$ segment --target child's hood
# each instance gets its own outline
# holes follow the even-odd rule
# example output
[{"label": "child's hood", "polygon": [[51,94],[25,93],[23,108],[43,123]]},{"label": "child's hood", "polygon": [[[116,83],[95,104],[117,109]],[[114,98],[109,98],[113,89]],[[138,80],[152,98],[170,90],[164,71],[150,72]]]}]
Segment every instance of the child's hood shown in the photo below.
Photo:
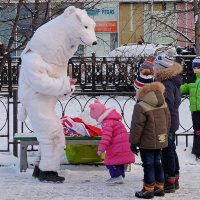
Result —
[{"label": "child's hood", "polygon": [[141,101],[145,102],[150,105],[154,107],[159,107],[163,105],[165,101],[164,97],[163,93],[164,95],[165,88],[163,84],[159,82],[153,82],[155,83],[148,84],[144,86],[137,92],[136,96],[139,101]]},{"label": "child's hood", "polygon": [[117,121],[122,119],[122,116],[117,112],[115,108],[111,108],[107,109],[98,119],[99,124],[100,123],[105,120],[117,120]]}]

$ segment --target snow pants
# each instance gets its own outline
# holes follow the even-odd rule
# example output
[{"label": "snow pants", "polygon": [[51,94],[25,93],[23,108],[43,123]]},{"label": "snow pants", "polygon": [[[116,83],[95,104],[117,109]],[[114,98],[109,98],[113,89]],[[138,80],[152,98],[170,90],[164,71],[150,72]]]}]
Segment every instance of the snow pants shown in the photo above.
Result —
[{"label": "snow pants", "polygon": [[179,175],[180,166],[179,165],[179,159],[176,151],[175,138],[175,132],[170,132],[168,138],[168,146],[162,150],[162,165],[164,170],[165,178],[166,180],[169,177],[176,177],[174,176]]},{"label": "snow pants", "polygon": [[200,111],[194,111],[196,112],[192,112],[192,119],[193,123],[194,135],[193,143],[192,154],[194,154],[198,156],[200,156]]},{"label": "snow pants", "polygon": [[156,182],[163,183],[164,181],[164,172],[162,167],[161,160],[162,150],[160,149],[151,149],[153,150],[148,149],[144,149],[140,148],[140,154],[142,162],[142,165],[144,173],[144,183],[150,185],[148,184],[153,184]]}]

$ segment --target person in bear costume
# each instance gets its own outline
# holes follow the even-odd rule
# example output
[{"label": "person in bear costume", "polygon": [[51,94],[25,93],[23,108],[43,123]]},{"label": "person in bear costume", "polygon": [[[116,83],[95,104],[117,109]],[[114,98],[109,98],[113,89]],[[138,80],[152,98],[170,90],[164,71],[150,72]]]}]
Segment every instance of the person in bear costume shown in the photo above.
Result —
[{"label": "person in bear costume", "polygon": [[23,105],[18,114],[18,119],[23,122],[28,114],[33,129],[37,136],[39,142],[40,156],[41,158],[34,168],[33,176],[39,178],[40,181],[51,182],[56,182],[60,183],[64,181],[64,177],[59,176],[57,171],[60,169],[60,162],[65,146],[65,140],[62,126],[59,117],[56,115],[55,108],[58,98],[65,95],[69,95],[74,91],[76,80],[70,78],[67,74],[68,61],[76,51],[79,44],[87,45],[91,46],[97,44],[97,41],[95,33],[95,22],[88,16],[86,11],[76,8],[73,6],[68,6],[62,14],[38,28],[32,38],[28,43],[21,56],[22,62],[20,71],[18,96],[20,101]]}]

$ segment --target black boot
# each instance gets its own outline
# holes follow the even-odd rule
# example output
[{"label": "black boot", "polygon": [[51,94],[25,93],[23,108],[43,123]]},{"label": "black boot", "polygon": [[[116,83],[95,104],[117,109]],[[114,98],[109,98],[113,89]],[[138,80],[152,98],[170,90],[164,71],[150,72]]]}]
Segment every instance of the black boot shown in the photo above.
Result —
[{"label": "black boot", "polygon": [[175,178],[175,189],[178,190],[180,188],[179,183],[179,175],[176,175]]},{"label": "black boot", "polygon": [[41,170],[39,168],[37,165],[35,165],[32,176],[36,178],[38,178]]},{"label": "black boot", "polygon": [[200,154],[196,154],[196,161],[200,161]]},{"label": "black boot", "polygon": [[165,193],[174,193],[175,191],[175,184],[173,184],[165,183],[164,190]]},{"label": "black boot", "polygon": [[180,188],[178,179],[177,182],[176,180],[174,186],[175,184],[175,190],[178,190]]},{"label": "black boot", "polygon": [[154,196],[164,196],[165,195],[164,190],[164,183],[156,183],[154,189]]},{"label": "black boot", "polygon": [[150,199],[154,198],[154,191],[153,190],[151,191],[146,190],[142,189],[142,190],[135,193],[135,196],[139,198]]},{"label": "black boot", "polygon": [[48,182],[61,183],[65,181],[65,178],[63,177],[58,176],[58,173],[53,171],[41,171],[39,175],[39,177],[38,177],[41,182]]},{"label": "black boot", "polygon": [[175,191],[175,177],[168,177],[165,182],[164,187],[164,192],[167,193],[174,193]]},{"label": "black boot", "polygon": [[135,196],[139,198],[150,199],[154,198],[154,184],[150,184],[150,185],[145,184],[142,190],[135,193]]}]

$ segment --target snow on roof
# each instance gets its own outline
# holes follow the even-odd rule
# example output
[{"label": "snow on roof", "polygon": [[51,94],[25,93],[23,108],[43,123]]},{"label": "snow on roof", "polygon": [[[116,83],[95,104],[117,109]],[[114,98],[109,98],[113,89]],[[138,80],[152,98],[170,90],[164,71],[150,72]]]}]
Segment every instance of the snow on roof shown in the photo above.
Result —
[{"label": "snow on roof", "polygon": [[153,56],[158,49],[166,48],[166,46],[162,45],[148,44],[144,44],[140,45],[134,44],[136,45],[127,45],[121,46],[115,49],[108,54],[108,57],[129,57],[146,56]]}]

